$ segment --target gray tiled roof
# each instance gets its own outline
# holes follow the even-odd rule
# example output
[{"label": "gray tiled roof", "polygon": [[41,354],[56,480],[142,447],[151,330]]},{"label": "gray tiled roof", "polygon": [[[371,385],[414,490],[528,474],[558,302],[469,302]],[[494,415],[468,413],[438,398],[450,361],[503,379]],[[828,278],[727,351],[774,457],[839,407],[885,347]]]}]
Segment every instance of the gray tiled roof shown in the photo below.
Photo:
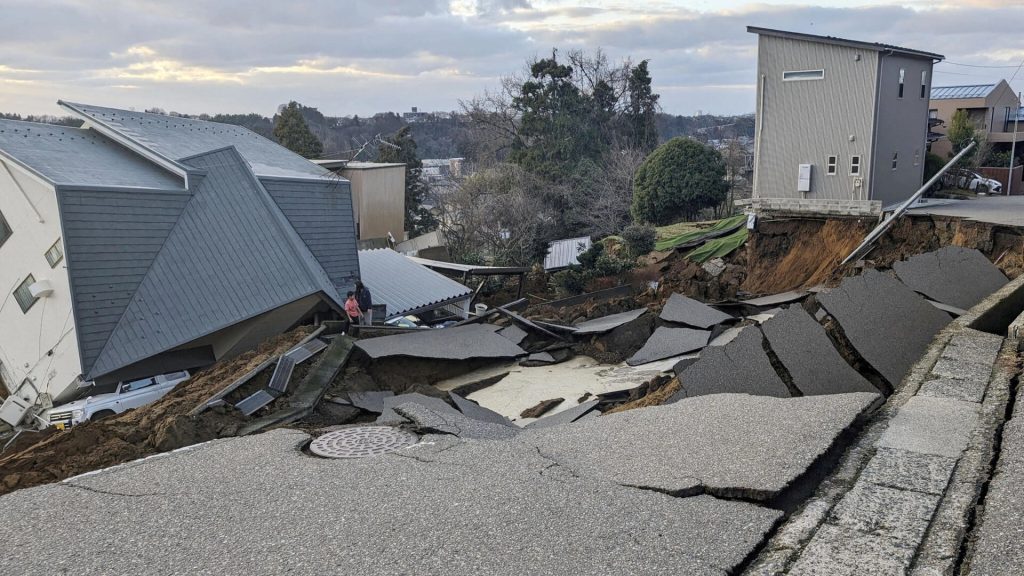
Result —
[{"label": "gray tiled roof", "polygon": [[261,136],[243,127],[226,124],[148,113],[143,113],[61,101],[61,104],[78,113],[117,132],[171,160],[178,160],[229,146],[235,147],[257,176],[264,176],[284,178],[315,178],[330,177],[329,171]]},{"label": "gray tiled roof", "polygon": [[995,84],[987,84],[983,85],[942,86],[932,86],[930,94],[930,100],[954,99],[983,98],[988,96],[996,86]]},{"label": "gray tiled roof", "polygon": [[[206,172],[140,283],[91,369],[86,366],[92,379],[320,291],[340,304],[336,288],[235,149],[226,148],[183,160],[187,166]],[[69,270],[77,275],[78,264],[69,256]]]},{"label": "gray tiled roof", "polygon": [[423,311],[439,304],[467,297],[472,294],[472,290],[390,249],[360,250],[358,254],[361,279],[370,291],[375,304],[382,303],[387,304],[387,318]]},{"label": "gray tiled roof", "polygon": [[183,179],[156,166],[93,130],[11,120],[0,120],[0,153],[52,183],[56,185],[65,185],[149,188],[169,190],[184,190]]}]

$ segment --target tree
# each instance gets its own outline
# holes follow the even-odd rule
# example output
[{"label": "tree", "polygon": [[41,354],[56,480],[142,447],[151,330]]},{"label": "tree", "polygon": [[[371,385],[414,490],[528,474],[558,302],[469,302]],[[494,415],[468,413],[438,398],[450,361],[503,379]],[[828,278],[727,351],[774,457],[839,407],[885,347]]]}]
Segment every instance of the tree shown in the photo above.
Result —
[{"label": "tree", "polygon": [[303,117],[300,105],[296,101],[292,101],[280,111],[275,120],[275,124],[273,133],[278,142],[283,146],[307,158],[314,158],[320,156],[323,152],[323,146],[319,139],[312,133]]},{"label": "tree", "polygon": [[422,179],[422,162],[418,156],[416,143],[412,136],[409,126],[404,126],[392,137],[384,140],[379,144],[377,162],[386,162],[403,163],[405,167],[405,228],[414,237],[430,231],[436,229],[438,222],[431,212],[422,206],[423,202],[429,191],[428,184]]},{"label": "tree", "polygon": [[630,71],[628,82],[628,105],[625,118],[627,124],[628,144],[635,149],[642,150],[645,154],[653,151],[658,143],[658,131],[657,127],[658,103],[659,95],[652,92],[651,84],[652,80],[648,70],[648,60],[643,60]]},{"label": "tree", "polygon": [[[967,147],[970,143],[976,140],[976,131],[970,120],[966,110],[960,109],[955,112],[951,119],[949,127],[947,131],[947,137],[951,143],[952,149],[950,155],[951,158]],[[968,161],[975,151],[971,151],[962,161]]]},{"label": "tree", "polygon": [[703,209],[717,205],[725,199],[729,184],[725,181],[726,167],[718,151],[689,138],[674,138],[656,149],[643,163],[636,172],[632,214],[636,220],[661,225],[671,223],[681,217],[693,218]]}]

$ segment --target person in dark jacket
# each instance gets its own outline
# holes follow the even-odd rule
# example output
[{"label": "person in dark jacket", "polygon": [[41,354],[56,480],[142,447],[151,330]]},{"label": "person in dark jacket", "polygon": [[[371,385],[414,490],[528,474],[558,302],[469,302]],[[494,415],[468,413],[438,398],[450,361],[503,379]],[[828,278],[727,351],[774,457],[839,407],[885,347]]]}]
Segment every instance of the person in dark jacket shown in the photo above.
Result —
[{"label": "person in dark jacket", "polygon": [[372,298],[369,289],[360,281],[355,282],[355,294],[361,313],[361,322],[365,325],[371,325],[373,313],[372,306]]}]

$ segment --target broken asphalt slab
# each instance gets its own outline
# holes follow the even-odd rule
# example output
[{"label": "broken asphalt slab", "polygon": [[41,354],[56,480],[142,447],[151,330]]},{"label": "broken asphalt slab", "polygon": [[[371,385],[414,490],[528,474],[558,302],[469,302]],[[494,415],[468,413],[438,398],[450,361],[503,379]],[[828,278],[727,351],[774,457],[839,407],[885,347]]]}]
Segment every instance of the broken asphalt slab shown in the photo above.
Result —
[{"label": "broken asphalt slab", "polygon": [[890,276],[874,270],[867,270],[862,275],[844,279],[836,289],[817,295],[818,300],[837,321],[846,337],[859,354],[895,388],[900,384],[909,369],[920,359],[937,333],[951,321],[950,316],[928,304],[925,299]]},{"label": "broken asphalt slab", "polygon": [[462,438],[502,440],[513,437],[519,432],[518,427],[488,422],[470,418],[459,412],[441,412],[433,410],[425,404],[409,402],[397,405],[393,409],[397,415],[411,422],[414,427],[421,433],[439,433],[452,435]]},{"label": "broken asphalt slab", "polygon": [[510,358],[526,355],[525,351],[507,338],[498,334],[491,328],[476,324],[448,328],[423,330],[412,333],[361,340],[355,345],[373,359],[398,356],[445,360],[463,360],[473,358]]},{"label": "broken asphalt slab", "polygon": [[646,308],[642,308],[626,312],[606,316],[578,323],[574,326],[576,334],[594,334],[607,332],[619,327],[638,318],[648,311]]},{"label": "broken asphalt slab", "polygon": [[706,347],[712,331],[687,328],[672,328],[663,326],[657,328],[640,350],[639,350],[625,362],[632,367],[696,351]]},{"label": "broken asphalt slab", "polygon": [[499,424],[507,426],[515,426],[512,422],[500,414],[482,406],[453,392],[449,392],[449,396],[461,412],[468,417],[493,424]]},{"label": "broken asphalt slab", "polygon": [[[447,436],[426,436],[416,445],[379,457],[339,460],[312,457],[299,451],[309,436],[292,430],[276,430],[256,436],[214,442],[73,481],[19,491],[0,498],[5,513],[27,522],[0,528],[5,543],[4,564],[8,573],[259,574],[449,574],[454,576],[486,574],[629,574],[719,576],[734,572],[774,526],[782,513],[761,506],[703,496],[675,498],[652,491],[622,487],[596,478],[576,478],[530,447],[511,441],[463,441]],[[51,553],[54,540],[62,542],[60,555]],[[68,509],[75,509],[75,522],[67,522]]]},{"label": "broken asphalt slab", "polygon": [[510,325],[502,328],[497,331],[498,334],[508,339],[515,344],[519,346],[528,335],[528,333],[515,324]]},{"label": "broken asphalt slab", "polygon": [[875,392],[879,391],[847,363],[833,346],[824,328],[799,306],[791,306],[763,324],[762,329],[770,347],[791,376],[793,385],[804,395],[813,395],[852,392]]},{"label": "broken asphalt slab", "polygon": [[578,420],[587,414],[599,404],[600,400],[590,400],[582,403],[574,407],[534,421],[527,425],[525,429],[539,429],[568,424]]},{"label": "broken asphalt slab", "polygon": [[917,255],[893,264],[893,268],[899,279],[911,289],[939,302],[965,310],[968,310],[1009,282],[1003,273],[978,250],[954,246],[947,246],[936,251]]},{"label": "broken asphalt slab", "polygon": [[660,318],[666,321],[702,329],[706,329],[721,323],[735,320],[732,316],[717,310],[701,302],[677,293],[673,293],[662,310]]},{"label": "broken asphalt slab", "polygon": [[534,446],[540,453],[579,474],[602,477],[619,484],[646,488],[679,495],[707,493],[717,496],[762,501],[778,497],[831,448],[836,440],[881,400],[878,394],[857,393],[784,399],[736,394],[718,394],[687,399],[677,403],[611,414],[561,427],[534,431],[527,429],[514,440]]},{"label": "broken asphalt slab", "polygon": [[736,338],[724,346],[705,348],[698,360],[678,374],[682,388],[667,401],[677,402],[686,398],[721,393],[741,393],[784,398],[791,395],[786,385],[776,372],[765,350],[761,331],[756,326],[748,326],[742,330]]}]

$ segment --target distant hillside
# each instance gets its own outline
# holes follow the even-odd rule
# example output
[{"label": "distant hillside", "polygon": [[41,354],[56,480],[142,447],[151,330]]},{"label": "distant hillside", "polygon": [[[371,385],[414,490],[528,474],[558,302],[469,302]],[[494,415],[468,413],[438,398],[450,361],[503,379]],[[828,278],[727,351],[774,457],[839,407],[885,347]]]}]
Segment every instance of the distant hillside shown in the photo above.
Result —
[{"label": "distant hillside", "polygon": [[[302,113],[311,130],[323,143],[325,157],[338,157],[349,158],[368,142],[358,159],[373,160],[376,156],[377,147],[374,140],[377,135],[384,137],[392,135],[404,126],[410,125],[420,158],[445,158],[467,156],[463,146],[467,120],[465,116],[455,113],[422,114],[411,125],[399,114],[392,112],[377,113],[371,117],[333,117],[324,115],[313,107],[302,107]],[[724,116],[710,115],[686,116],[661,113],[656,119],[660,142],[679,136],[689,136],[704,140],[723,139],[741,136],[754,137],[754,115]],[[273,119],[257,113],[244,114],[200,114],[194,118],[242,126],[273,140]],[[81,121],[73,117],[38,116],[0,113],[1,118],[74,126],[81,126]],[[146,112],[167,113],[159,109],[151,109]]]}]

